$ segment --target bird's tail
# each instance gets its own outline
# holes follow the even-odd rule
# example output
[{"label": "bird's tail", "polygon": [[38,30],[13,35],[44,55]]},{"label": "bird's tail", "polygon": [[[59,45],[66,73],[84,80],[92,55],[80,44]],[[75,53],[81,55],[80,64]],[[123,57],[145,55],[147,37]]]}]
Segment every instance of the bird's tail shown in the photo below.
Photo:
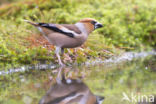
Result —
[{"label": "bird's tail", "polygon": [[23,20],[26,22],[30,24],[35,26],[39,26],[38,23],[35,23],[28,20]]}]

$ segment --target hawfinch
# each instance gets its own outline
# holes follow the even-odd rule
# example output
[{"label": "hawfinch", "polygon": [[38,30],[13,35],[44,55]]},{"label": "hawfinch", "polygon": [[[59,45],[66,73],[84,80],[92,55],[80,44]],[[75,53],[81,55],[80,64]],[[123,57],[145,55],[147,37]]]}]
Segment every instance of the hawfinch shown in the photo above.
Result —
[{"label": "hawfinch", "polygon": [[93,94],[85,83],[83,83],[81,79],[77,78],[78,79],[65,78],[63,74],[62,77],[63,78],[58,78],[56,79],[56,83],[53,85],[51,87],[47,92],[41,99],[39,103],[40,104],[102,104],[102,103],[104,99],[105,98],[101,96],[97,96]]},{"label": "hawfinch", "polygon": [[27,20],[24,20],[27,22],[38,28],[38,29],[47,40],[52,44],[56,46],[56,48],[55,52],[58,59],[60,65],[63,65],[62,61],[61,61],[59,53],[60,53],[60,50],[63,55],[64,51],[64,48],[73,48],[81,46],[87,39],[89,34],[94,30],[98,28],[100,28],[104,26],[98,22],[94,19],[88,18],[86,18],[81,20],[75,24],[61,24],[43,23],[34,23]]}]

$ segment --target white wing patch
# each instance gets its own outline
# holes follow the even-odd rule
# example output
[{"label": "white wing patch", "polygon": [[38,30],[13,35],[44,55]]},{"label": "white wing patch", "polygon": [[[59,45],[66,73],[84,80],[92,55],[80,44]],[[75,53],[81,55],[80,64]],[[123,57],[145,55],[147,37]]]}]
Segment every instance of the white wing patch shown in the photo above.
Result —
[{"label": "white wing patch", "polygon": [[75,38],[79,38],[81,35],[76,33],[76,32],[70,30],[62,26],[61,25],[61,30],[67,33],[72,33],[73,34]]}]

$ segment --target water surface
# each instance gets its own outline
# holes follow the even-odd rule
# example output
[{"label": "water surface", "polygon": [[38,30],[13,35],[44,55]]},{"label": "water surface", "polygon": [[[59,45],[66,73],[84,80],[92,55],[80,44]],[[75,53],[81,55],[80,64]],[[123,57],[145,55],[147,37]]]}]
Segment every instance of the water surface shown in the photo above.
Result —
[{"label": "water surface", "polygon": [[130,97],[132,93],[138,97],[139,96],[145,95],[149,98],[150,95],[156,95],[156,56],[155,54],[153,55],[140,56],[136,58],[132,58],[131,60],[125,59],[121,61],[110,61],[111,59],[104,62],[93,64],[93,63],[82,66],[76,66],[60,68],[54,68],[44,69],[40,70],[36,69],[30,69],[29,67],[29,70],[19,71],[12,73],[7,72],[2,74],[2,72],[1,71],[0,80],[0,104],[38,104],[42,97],[46,94],[48,90],[56,84],[59,70],[62,70],[66,78],[75,79],[79,79],[89,88],[93,95],[104,96],[105,98],[102,104],[137,104],[137,101],[136,103],[125,100],[122,101],[123,95],[123,93],[127,95],[130,99]]}]

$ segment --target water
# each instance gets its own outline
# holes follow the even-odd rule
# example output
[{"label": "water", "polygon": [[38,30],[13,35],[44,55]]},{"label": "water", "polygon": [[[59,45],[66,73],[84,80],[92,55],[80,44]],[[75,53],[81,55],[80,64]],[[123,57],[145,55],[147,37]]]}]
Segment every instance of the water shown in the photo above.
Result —
[{"label": "water", "polygon": [[[155,52],[153,53],[145,53],[147,54],[139,53],[128,53],[121,56],[110,59],[103,61],[99,61],[101,60],[90,62],[86,62],[86,65],[80,66],[65,67],[61,68],[57,68],[52,65],[40,65],[43,67],[27,67],[17,68],[15,72],[13,68],[7,71],[0,71],[0,104],[37,104],[44,101],[50,101],[57,104],[58,101],[63,101],[63,100],[67,101],[75,98],[81,95],[78,100],[82,102],[91,101],[85,104],[91,104],[94,102],[103,100],[103,104],[139,104],[138,102],[146,101],[146,99],[148,103],[156,94],[156,56]],[[124,96],[128,96],[129,100],[122,100]],[[135,99],[130,98],[134,94]],[[52,98],[47,95],[53,96]],[[65,79],[62,81],[60,80]],[[68,94],[68,96],[65,95]],[[142,98],[143,95],[143,100]],[[103,99],[104,96],[104,101]]]}]

